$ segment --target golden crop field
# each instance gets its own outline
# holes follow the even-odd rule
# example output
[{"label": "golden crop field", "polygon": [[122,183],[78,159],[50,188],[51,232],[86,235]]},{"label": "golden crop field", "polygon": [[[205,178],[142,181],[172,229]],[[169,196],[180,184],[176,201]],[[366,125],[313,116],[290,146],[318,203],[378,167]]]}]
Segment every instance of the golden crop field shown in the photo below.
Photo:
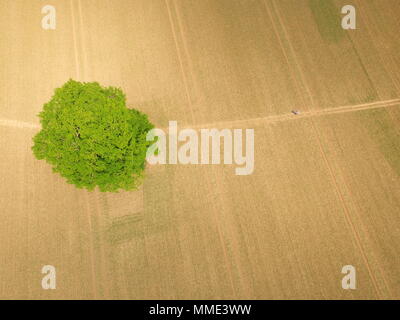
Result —
[{"label": "golden crop field", "polygon": [[[151,0],[1,0],[0,8],[0,194],[0,299],[400,299],[400,73],[400,2],[396,0]],[[137,191],[110,193],[78,189],[53,172],[49,164],[35,159],[32,153],[32,137],[40,128],[38,114],[57,88],[71,78],[83,82],[96,81],[103,85],[121,87],[126,94],[128,106],[146,112],[157,128],[167,128],[169,121],[176,121],[181,128],[254,129],[254,172],[248,175],[235,175],[235,164],[167,164],[147,165],[145,182]],[[341,8],[351,2],[357,8],[357,30],[343,30]],[[57,273],[57,289],[44,291],[41,284],[44,265],[55,266]],[[352,265],[357,273],[357,289],[342,289],[342,267]],[[54,5],[57,24],[55,30],[44,30],[41,25],[44,5]]]}]

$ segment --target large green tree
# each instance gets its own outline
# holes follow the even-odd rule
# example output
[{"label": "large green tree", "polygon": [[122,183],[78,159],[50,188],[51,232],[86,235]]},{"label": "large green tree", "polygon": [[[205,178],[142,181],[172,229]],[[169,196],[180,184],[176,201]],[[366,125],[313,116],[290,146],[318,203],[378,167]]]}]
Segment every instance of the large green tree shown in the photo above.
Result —
[{"label": "large green tree", "polygon": [[33,152],[38,159],[44,159],[53,166],[53,171],[59,173],[78,188],[86,188],[92,191],[97,185],[101,191],[133,190],[137,188],[141,182],[145,165],[146,151],[152,142],[146,141],[146,135],[154,126],[150,123],[146,115],[136,110],[127,108],[125,95],[120,89],[113,87],[102,87],[97,82],[85,83],[70,80],[60,88],[56,88],[54,95],[50,101],[44,105],[43,110],[39,115],[42,129],[34,138]]}]

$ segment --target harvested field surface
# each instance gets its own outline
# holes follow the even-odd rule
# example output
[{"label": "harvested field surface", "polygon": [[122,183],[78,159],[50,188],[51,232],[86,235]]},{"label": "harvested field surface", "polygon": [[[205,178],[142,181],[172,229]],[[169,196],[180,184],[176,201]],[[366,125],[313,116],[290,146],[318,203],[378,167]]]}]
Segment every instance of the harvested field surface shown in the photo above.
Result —
[{"label": "harvested field surface", "polygon": [[[374,36],[368,31],[370,27],[367,15],[358,14],[357,18],[358,28],[352,32],[343,30],[338,22],[337,15],[346,3],[344,1],[324,0],[294,1],[288,0],[281,1],[266,1],[268,7],[273,13],[286,49],[290,58],[290,63],[301,84],[300,88],[307,93],[307,102],[314,108],[325,108],[340,105],[357,104],[389,99],[398,98],[399,92],[394,79],[392,80],[391,72],[383,67],[384,61],[391,58],[380,52],[380,45],[373,45],[378,37]],[[381,15],[383,11],[391,11],[391,6],[381,3],[381,14],[374,17],[376,23],[384,25],[389,29],[397,29],[397,24]],[[364,4],[359,4],[360,12],[364,10]]]},{"label": "harvested field surface", "polygon": [[[61,0],[57,1],[3,0],[0,4],[0,27],[5,30],[0,37],[0,97],[0,299],[400,299],[400,41],[398,37],[400,6],[397,0],[352,1],[357,10],[357,29],[346,31],[341,28],[341,8],[348,2],[343,0],[152,0]],[[167,128],[169,121],[177,121],[180,128],[255,129],[254,173],[246,176],[235,175],[236,164],[147,165],[145,182],[137,191],[115,193],[87,192],[68,184],[43,161],[36,160],[31,151],[32,137],[41,128],[37,116],[56,88],[70,78],[121,87],[126,94],[128,105],[146,113],[157,128]],[[58,12],[56,30],[45,30],[41,28],[42,6],[53,4]],[[41,270],[47,264],[57,269],[57,290],[43,290]],[[353,265],[357,273],[357,290],[342,289],[342,266]]]}]

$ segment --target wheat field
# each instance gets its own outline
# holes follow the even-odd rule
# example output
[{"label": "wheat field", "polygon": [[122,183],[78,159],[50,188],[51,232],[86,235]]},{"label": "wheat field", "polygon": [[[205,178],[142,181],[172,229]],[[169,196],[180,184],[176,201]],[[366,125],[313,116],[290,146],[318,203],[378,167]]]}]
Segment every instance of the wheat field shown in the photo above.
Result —
[{"label": "wheat field", "polygon": [[[400,8],[398,0],[351,0],[357,9],[357,29],[347,31],[340,28],[341,8],[348,0],[153,0],[57,0],[1,0],[0,5],[0,138],[0,299],[400,299],[400,41],[398,36]],[[139,190],[115,194],[77,189],[51,170],[50,166],[31,155],[32,137],[41,128],[37,115],[56,89],[70,78],[121,87],[126,94],[128,105],[146,113],[157,127],[164,128],[173,119],[183,127],[206,128],[253,128],[255,132],[255,171],[249,176],[236,176],[231,165],[147,165],[145,182]],[[57,9],[57,25],[55,31],[41,28],[42,7],[51,4]],[[57,271],[57,290],[42,290],[43,265],[54,265]],[[357,271],[357,290],[344,290],[341,285],[344,265],[353,265]],[[297,117],[290,112],[294,109],[302,111]]]}]

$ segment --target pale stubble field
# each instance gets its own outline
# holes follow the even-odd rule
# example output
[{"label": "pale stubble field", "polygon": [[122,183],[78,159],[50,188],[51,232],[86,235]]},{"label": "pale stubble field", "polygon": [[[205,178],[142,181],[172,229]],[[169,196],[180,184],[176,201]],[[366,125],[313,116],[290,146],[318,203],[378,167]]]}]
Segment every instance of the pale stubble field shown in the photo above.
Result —
[{"label": "pale stubble field", "polygon": [[[57,1],[57,29],[45,31],[40,27],[41,9],[48,1],[7,0],[0,3],[1,40],[0,125],[0,257],[0,297],[6,299],[94,299],[210,299],[219,298],[280,299],[352,299],[399,298],[400,164],[399,57],[398,22],[399,6],[396,1],[354,1],[358,14],[358,30],[346,31],[320,25],[318,1],[292,0],[127,1],[83,0]],[[255,128],[255,170],[250,176],[236,176],[230,165],[148,165],[146,181],[138,191],[109,194],[79,190],[51,171],[50,165],[34,159],[30,149],[32,137],[38,129],[38,113],[54,90],[70,78],[121,87],[127,93],[128,105],[147,113],[157,127],[166,127],[169,120],[176,120],[181,126],[200,128]],[[43,290],[41,268],[49,263],[57,269],[57,290]],[[342,290],[342,267],[349,264],[357,269],[357,290]],[[331,1],[337,12],[339,29],[342,1]],[[303,111],[297,118],[290,113],[293,108]]]}]

